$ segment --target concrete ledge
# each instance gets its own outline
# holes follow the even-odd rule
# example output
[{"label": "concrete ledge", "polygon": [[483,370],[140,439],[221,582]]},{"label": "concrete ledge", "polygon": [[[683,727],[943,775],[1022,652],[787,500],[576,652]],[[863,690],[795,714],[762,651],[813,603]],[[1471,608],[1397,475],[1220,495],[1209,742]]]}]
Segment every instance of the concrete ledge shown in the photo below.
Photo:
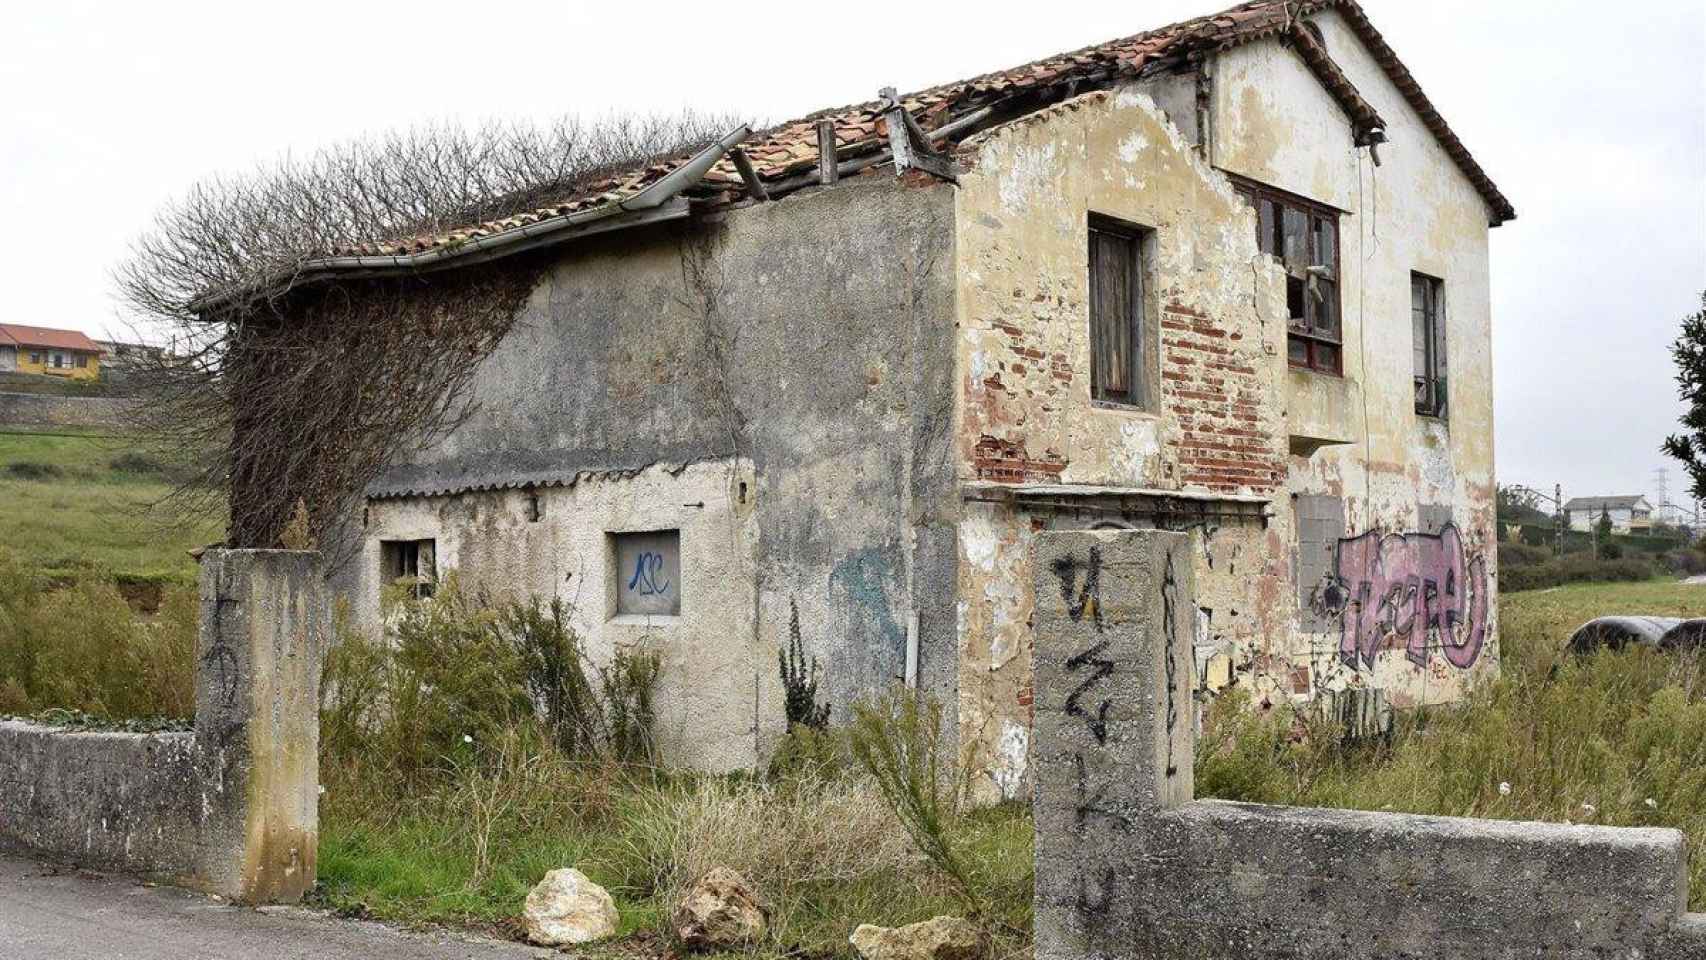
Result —
[{"label": "concrete ledge", "polygon": [[1145,957],[1409,960],[1706,958],[1706,917],[1683,914],[1687,892],[1685,840],[1678,831],[1463,819],[1194,801],[1190,763],[1195,747],[1189,690],[1177,678],[1189,672],[1194,601],[1183,534],[1146,531],[1045,533],[1036,539],[1034,776],[1036,840],[1035,932],[1037,960]]},{"label": "concrete ledge", "polygon": [[330,610],[315,554],[280,551],[210,551],[202,560],[195,733],[151,734],[71,732],[20,722],[0,722],[0,847],[26,854],[145,876],[213,892],[245,902],[298,900],[314,883],[318,784],[318,691],[321,657],[330,636]]}]

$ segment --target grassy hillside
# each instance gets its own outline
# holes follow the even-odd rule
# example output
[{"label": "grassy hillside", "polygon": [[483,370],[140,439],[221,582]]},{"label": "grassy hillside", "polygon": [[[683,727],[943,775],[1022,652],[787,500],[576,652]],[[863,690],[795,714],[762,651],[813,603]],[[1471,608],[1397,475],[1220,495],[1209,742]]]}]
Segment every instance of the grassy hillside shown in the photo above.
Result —
[{"label": "grassy hillside", "polygon": [[127,439],[72,429],[37,431],[28,428],[0,427],[0,542],[22,563],[57,578],[79,579],[92,575],[141,582],[174,581],[193,582],[195,567],[187,552],[222,536],[222,517],[211,517],[188,523],[157,506],[173,490],[174,472]]}]

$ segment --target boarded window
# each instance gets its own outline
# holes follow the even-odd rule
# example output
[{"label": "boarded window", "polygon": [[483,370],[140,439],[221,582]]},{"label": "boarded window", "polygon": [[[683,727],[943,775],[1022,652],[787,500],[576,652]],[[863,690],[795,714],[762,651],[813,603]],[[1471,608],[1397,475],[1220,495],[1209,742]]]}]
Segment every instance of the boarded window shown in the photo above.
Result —
[{"label": "boarded window", "polygon": [[1144,406],[1148,399],[1144,313],[1144,277],[1142,253],[1144,230],[1101,217],[1092,217],[1089,230],[1090,345],[1092,361],[1092,394],[1094,401],[1133,406]]},{"label": "boarded window", "polygon": [[1258,247],[1285,267],[1288,322],[1288,359],[1292,366],[1337,375],[1342,373],[1342,334],[1339,289],[1338,210],[1252,182],[1239,180],[1239,191],[1257,211]]},{"label": "boarded window", "polygon": [[389,584],[403,584],[409,586],[417,597],[431,596],[436,585],[436,541],[431,539],[381,541],[381,572],[383,582]]},{"label": "boarded window", "polygon": [[616,566],[616,613],[632,615],[679,615],[681,607],[680,535],[678,530],[611,534]]},{"label": "boarded window", "polygon": [[1416,414],[1443,419],[1447,416],[1448,397],[1442,281],[1419,273],[1411,275],[1412,299],[1413,361]]},{"label": "boarded window", "polygon": [[1343,498],[1317,495],[1301,495],[1295,499],[1298,547],[1297,566],[1301,629],[1307,632],[1325,632],[1337,625],[1331,614],[1332,598],[1326,594],[1339,588],[1336,582],[1336,563],[1338,547],[1346,532],[1345,509]]}]

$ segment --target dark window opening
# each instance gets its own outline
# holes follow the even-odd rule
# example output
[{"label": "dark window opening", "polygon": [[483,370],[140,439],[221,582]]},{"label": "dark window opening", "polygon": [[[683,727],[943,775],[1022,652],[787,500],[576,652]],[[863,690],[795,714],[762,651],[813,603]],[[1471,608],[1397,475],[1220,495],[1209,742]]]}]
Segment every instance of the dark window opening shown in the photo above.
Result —
[{"label": "dark window opening", "polygon": [[381,541],[381,573],[386,583],[408,585],[417,598],[431,597],[436,587],[436,541],[431,539],[398,541]]},{"label": "dark window opening", "polygon": [[1147,349],[1144,317],[1145,283],[1143,264],[1144,229],[1092,215],[1089,228],[1089,259],[1091,386],[1093,401],[1128,406],[1146,406],[1150,395],[1146,367]]},{"label": "dark window opening", "polygon": [[79,354],[75,356],[75,366],[78,368],[87,368],[89,365],[89,357],[85,354]]},{"label": "dark window opening", "polygon": [[1412,299],[1413,361],[1415,397],[1415,411],[1419,415],[1443,419],[1447,417],[1448,397],[1445,333],[1443,306],[1443,281],[1418,273],[1412,273],[1411,281]]},{"label": "dark window opening", "polygon": [[529,490],[526,495],[526,516],[529,522],[539,522],[544,516],[543,502],[538,492]]},{"label": "dark window opening", "polygon": [[1263,252],[1277,259],[1286,270],[1286,296],[1288,316],[1288,361],[1292,366],[1334,375],[1342,374],[1342,332],[1340,324],[1338,210],[1252,182],[1239,180],[1237,189],[1258,212],[1258,245]]}]

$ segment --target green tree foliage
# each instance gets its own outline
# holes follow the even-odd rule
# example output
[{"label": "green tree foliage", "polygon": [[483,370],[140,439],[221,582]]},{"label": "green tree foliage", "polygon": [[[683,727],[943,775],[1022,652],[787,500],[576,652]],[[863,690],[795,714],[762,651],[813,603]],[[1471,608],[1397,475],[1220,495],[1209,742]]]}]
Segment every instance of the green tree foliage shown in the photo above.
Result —
[{"label": "green tree foliage", "polygon": [[1688,408],[1679,421],[1686,428],[1684,433],[1672,435],[1663,444],[1663,451],[1682,463],[1691,480],[1690,493],[1694,499],[1706,499],[1706,292],[1702,292],[1700,311],[1684,318],[1679,336],[1672,346],[1672,356],[1677,368],[1676,375],[1680,398]]}]

